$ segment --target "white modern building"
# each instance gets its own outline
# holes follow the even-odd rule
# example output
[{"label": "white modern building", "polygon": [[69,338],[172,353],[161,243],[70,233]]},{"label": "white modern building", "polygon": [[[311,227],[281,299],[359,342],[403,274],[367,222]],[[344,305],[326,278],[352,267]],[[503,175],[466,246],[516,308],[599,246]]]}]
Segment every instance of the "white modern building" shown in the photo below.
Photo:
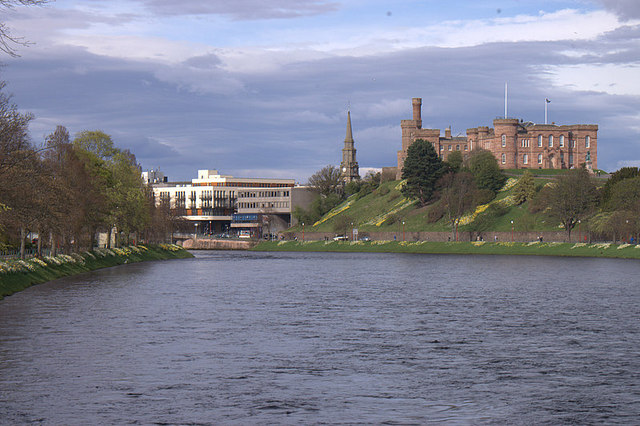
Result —
[{"label": "white modern building", "polygon": [[193,223],[195,232],[209,234],[227,233],[242,236],[260,236],[266,233],[274,234],[291,226],[294,219],[291,213],[296,206],[307,207],[314,195],[305,187],[296,187],[294,179],[248,178],[238,178],[227,175],[222,175],[216,170],[198,170],[198,177],[188,182],[159,182],[151,183],[156,203],[167,203],[170,208],[175,210],[187,220]]}]

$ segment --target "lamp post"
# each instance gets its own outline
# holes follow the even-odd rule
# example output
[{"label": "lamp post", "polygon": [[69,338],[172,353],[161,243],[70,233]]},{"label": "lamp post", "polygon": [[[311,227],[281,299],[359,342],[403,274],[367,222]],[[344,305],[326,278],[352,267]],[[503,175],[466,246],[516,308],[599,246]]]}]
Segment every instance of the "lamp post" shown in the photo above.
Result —
[{"label": "lamp post", "polygon": [[402,233],[403,237],[403,241],[405,241],[405,221],[402,221],[403,229]]},{"label": "lamp post", "polygon": [[630,221],[626,220],[626,230],[625,228],[627,235],[628,233],[627,240],[626,242],[628,243],[630,242],[630,238],[629,225],[628,227],[629,222]]},{"label": "lamp post", "polygon": [[578,242],[582,243],[581,227],[581,220],[578,220],[579,230],[579,238]]},{"label": "lamp post", "polygon": [[351,241],[355,240],[354,239],[354,231],[353,222],[350,223],[351,229]]},{"label": "lamp post", "polygon": [[514,242],[514,222],[515,221],[511,220],[511,242]]},{"label": "lamp post", "polygon": [[194,239],[196,239],[197,241],[198,227],[198,223],[195,223],[195,234]]},{"label": "lamp post", "polygon": [[305,227],[304,229],[305,224],[306,223],[302,222],[302,240],[304,243],[305,239]]}]

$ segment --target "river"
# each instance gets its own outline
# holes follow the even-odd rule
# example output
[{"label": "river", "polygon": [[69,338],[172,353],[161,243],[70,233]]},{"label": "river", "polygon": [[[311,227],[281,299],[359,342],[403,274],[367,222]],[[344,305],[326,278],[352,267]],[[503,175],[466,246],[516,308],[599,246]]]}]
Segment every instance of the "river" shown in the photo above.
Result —
[{"label": "river", "polygon": [[213,251],[196,253],[194,259],[142,263],[111,268],[35,286],[0,301],[0,424],[210,424],[425,423],[480,424],[637,423],[640,413],[640,262],[609,259],[345,253],[266,253]]}]

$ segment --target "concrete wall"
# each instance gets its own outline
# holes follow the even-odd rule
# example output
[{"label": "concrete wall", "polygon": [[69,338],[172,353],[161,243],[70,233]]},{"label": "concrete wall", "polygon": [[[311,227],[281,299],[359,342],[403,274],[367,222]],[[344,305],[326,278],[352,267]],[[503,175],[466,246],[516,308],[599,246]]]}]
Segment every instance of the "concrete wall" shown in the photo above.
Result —
[{"label": "concrete wall", "polygon": [[222,250],[246,250],[255,246],[258,243],[254,241],[220,240],[199,238],[196,240],[190,239],[184,241],[182,245],[185,249]]}]

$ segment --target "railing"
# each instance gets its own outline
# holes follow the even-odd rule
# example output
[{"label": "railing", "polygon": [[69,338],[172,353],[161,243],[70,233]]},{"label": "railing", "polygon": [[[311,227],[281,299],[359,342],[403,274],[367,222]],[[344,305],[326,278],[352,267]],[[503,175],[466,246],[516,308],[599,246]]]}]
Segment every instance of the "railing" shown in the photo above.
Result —
[{"label": "railing", "polygon": [[[21,258],[20,250],[5,250],[0,252],[0,259],[6,260],[19,259]],[[25,249],[25,258],[30,258],[34,257],[38,255],[37,249]],[[41,256],[46,256],[50,255],[50,249],[41,249]]]}]

